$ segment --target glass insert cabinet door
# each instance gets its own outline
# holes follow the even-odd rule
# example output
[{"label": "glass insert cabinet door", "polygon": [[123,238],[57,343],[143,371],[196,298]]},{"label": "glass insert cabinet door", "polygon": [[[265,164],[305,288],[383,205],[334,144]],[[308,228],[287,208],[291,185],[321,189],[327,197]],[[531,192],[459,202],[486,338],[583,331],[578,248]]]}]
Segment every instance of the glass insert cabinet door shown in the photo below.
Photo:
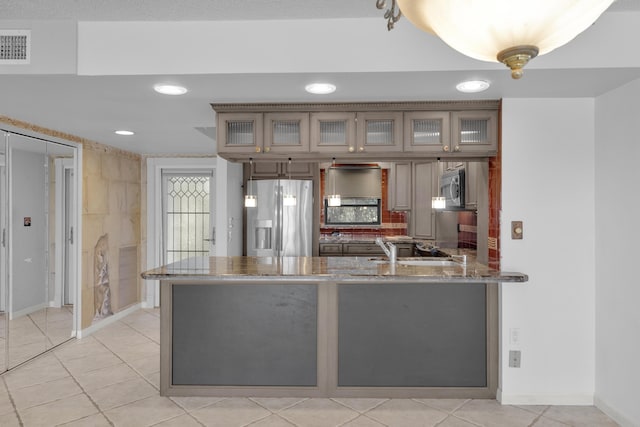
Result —
[{"label": "glass insert cabinet door", "polygon": [[0,220],[2,224],[2,250],[0,268],[0,367],[2,371],[15,367],[72,338],[75,330],[74,324],[76,255],[70,235],[74,227],[75,185],[73,170],[76,148],[22,135],[3,132],[2,159],[0,185]]}]

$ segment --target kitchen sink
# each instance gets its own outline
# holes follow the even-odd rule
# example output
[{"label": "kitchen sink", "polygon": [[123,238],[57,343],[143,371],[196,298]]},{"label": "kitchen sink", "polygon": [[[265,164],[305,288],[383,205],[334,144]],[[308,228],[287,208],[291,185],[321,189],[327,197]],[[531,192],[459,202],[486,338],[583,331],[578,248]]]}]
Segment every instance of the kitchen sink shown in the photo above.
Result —
[{"label": "kitchen sink", "polygon": [[407,266],[425,266],[442,267],[459,266],[460,264],[454,261],[449,260],[435,259],[421,259],[417,260],[398,260],[396,264]]},{"label": "kitchen sink", "polygon": [[[398,265],[411,266],[435,266],[439,267],[456,266],[461,265],[456,262],[449,259],[443,259],[435,257],[436,258],[399,258],[397,262]],[[372,258],[368,258],[367,261],[377,264],[385,264],[389,262],[388,258],[384,257],[376,257]]]}]

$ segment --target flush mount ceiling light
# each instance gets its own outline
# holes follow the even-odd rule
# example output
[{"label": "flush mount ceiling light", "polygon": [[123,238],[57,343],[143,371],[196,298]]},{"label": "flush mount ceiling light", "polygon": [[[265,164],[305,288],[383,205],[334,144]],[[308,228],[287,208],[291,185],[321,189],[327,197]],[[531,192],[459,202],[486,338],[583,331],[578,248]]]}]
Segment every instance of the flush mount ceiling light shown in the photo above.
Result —
[{"label": "flush mount ceiling light", "polygon": [[[502,62],[512,70],[511,74],[514,79],[519,79],[523,74],[522,68],[534,57],[548,53],[570,41],[593,24],[604,11],[612,4],[614,0],[412,0],[392,0],[391,6],[385,13],[389,30],[393,29],[393,25],[403,14],[414,26],[437,36],[454,49],[467,56],[480,60],[492,62]],[[386,7],[386,0],[377,0],[376,5],[380,10]]]},{"label": "flush mount ceiling light", "polygon": [[117,130],[113,133],[115,133],[119,135],[125,136],[129,136],[134,135],[134,133],[133,131],[125,130]]},{"label": "flush mount ceiling light", "polygon": [[459,83],[456,85],[456,89],[461,92],[468,93],[474,93],[481,92],[487,90],[490,86],[490,82],[483,80],[468,80]]},{"label": "flush mount ceiling light", "polygon": [[159,93],[167,95],[183,95],[188,91],[185,87],[176,85],[166,84],[154,84],[154,90]]},{"label": "flush mount ceiling light", "polygon": [[310,93],[315,94],[329,94],[335,92],[336,86],[330,83],[312,83],[305,86],[305,90]]}]

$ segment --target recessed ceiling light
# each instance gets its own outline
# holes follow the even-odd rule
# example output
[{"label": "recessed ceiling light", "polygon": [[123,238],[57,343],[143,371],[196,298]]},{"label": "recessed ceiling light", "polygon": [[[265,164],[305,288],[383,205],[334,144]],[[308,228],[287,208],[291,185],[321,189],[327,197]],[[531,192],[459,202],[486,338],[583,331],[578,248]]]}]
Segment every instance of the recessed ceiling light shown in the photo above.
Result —
[{"label": "recessed ceiling light", "polygon": [[188,91],[185,87],[176,85],[164,84],[154,84],[154,90],[159,93],[167,95],[183,95]]},{"label": "recessed ceiling light", "polygon": [[119,135],[127,136],[134,135],[134,132],[127,130],[116,130],[115,133]]},{"label": "recessed ceiling light", "polygon": [[313,83],[305,86],[305,90],[310,93],[315,94],[329,94],[335,92],[336,86],[332,84],[328,83]]},{"label": "recessed ceiling light", "polygon": [[490,86],[490,82],[483,80],[469,80],[460,83],[456,85],[456,89],[461,92],[468,93],[472,93],[481,92],[488,89]]}]

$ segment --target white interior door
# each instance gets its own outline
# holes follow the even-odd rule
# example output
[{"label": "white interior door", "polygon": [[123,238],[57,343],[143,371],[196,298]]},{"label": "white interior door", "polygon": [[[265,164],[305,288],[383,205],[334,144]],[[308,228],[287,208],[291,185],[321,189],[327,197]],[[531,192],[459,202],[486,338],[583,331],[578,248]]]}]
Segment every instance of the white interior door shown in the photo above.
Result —
[{"label": "white interior door", "polygon": [[55,241],[61,243],[55,245],[55,260],[56,264],[55,271],[60,272],[55,277],[55,288],[51,306],[58,307],[73,305],[75,300],[76,278],[76,265],[75,248],[77,233],[75,223],[75,179],[72,158],[57,158],[55,162],[55,237]]}]

